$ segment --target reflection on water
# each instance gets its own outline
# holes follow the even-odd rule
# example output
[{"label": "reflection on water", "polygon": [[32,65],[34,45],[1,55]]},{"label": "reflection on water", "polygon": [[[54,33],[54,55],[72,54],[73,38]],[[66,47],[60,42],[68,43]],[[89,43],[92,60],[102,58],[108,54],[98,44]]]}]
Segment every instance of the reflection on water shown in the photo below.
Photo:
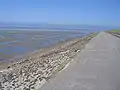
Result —
[{"label": "reflection on water", "polygon": [[78,32],[59,31],[19,31],[15,30],[17,31],[0,31],[0,61],[9,59],[17,55],[19,55],[35,50],[40,49],[42,47],[49,46],[53,44],[58,43],[60,41],[66,40],[74,37],[79,37],[85,34]]}]

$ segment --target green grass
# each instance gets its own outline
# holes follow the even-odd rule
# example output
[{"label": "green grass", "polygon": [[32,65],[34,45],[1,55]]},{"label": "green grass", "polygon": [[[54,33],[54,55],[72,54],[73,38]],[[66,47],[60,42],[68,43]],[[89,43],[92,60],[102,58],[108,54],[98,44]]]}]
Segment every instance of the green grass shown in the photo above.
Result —
[{"label": "green grass", "polygon": [[69,61],[64,61],[64,62],[60,64],[54,72],[54,74],[56,74],[60,72],[66,65]]},{"label": "green grass", "polygon": [[120,30],[109,30],[105,32],[117,32],[115,33],[119,32],[120,34]]},{"label": "green grass", "polygon": [[88,36],[92,37],[95,37],[98,33],[98,32],[94,33],[93,33]]},{"label": "green grass", "polygon": [[112,32],[120,32],[120,30],[112,30]]}]

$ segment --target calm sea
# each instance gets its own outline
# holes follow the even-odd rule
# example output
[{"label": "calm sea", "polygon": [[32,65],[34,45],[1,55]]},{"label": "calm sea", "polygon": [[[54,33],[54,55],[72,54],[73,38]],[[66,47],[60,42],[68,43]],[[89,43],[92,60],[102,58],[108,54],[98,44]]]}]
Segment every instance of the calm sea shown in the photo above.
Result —
[{"label": "calm sea", "polygon": [[83,33],[76,31],[72,32],[74,31],[25,31],[21,30],[23,31],[17,30],[0,30],[0,61],[4,61],[12,58],[18,55],[22,55],[29,52],[39,49],[46,46],[50,46],[51,45],[59,42],[65,40],[70,39],[75,37],[79,37],[85,35],[85,33]]}]

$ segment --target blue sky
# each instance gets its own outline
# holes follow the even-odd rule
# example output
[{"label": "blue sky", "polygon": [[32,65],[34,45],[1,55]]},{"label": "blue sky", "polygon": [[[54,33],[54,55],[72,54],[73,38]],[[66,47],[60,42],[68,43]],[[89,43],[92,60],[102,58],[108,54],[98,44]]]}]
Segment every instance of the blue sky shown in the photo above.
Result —
[{"label": "blue sky", "polygon": [[108,26],[112,26],[116,27],[120,26],[120,0],[0,0],[0,22],[8,22],[27,23],[41,23],[60,24],[82,24],[93,25]]}]

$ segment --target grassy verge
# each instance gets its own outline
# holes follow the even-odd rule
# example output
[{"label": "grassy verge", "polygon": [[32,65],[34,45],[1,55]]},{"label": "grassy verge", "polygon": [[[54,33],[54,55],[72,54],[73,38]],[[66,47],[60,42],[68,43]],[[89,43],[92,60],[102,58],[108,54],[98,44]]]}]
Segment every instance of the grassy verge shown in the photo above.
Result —
[{"label": "grassy verge", "polygon": [[108,33],[119,38],[120,38],[120,30],[112,30],[108,31],[105,31]]},{"label": "grassy verge", "polygon": [[89,36],[93,38],[93,37],[97,36],[98,32],[94,33],[91,33]]},{"label": "grassy verge", "polygon": [[53,74],[57,74],[58,73],[63,69],[64,69],[64,68],[68,63],[68,61],[64,61],[66,62],[61,63],[54,72]]},{"label": "grassy verge", "polygon": [[120,33],[120,30],[108,30],[110,31],[105,31],[108,32],[119,33]]}]

